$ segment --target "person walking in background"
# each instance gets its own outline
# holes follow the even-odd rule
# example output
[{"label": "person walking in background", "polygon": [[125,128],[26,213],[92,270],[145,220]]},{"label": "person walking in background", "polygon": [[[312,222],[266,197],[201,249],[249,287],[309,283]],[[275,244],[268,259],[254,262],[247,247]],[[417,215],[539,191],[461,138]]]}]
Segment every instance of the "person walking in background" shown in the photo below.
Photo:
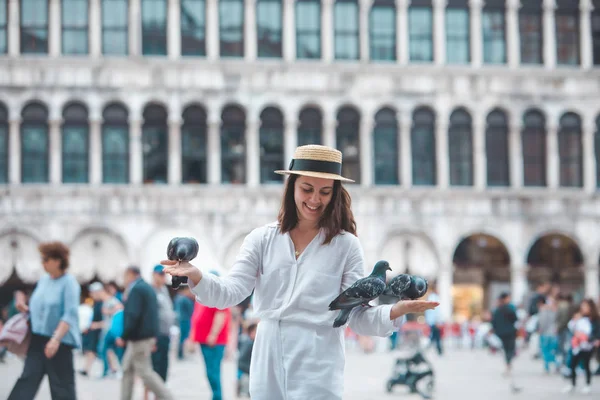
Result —
[{"label": "person walking in background", "polygon": [[92,321],[87,330],[83,331],[82,340],[82,349],[84,356],[84,363],[83,367],[78,373],[86,377],[90,375],[91,369],[99,354],[99,350],[101,350],[101,338],[103,322],[102,307],[102,300],[95,298],[90,290],[90,296],[93,301],[92,309],[93,307]]},{"label": "person walking in background", "polygon": [[124,294],[125,302],[123,318],[123,331],[122,336],[116,339],[117,345],[122,347],[127,344],[122,364],[121,400],[131,400],[133,394],[134,378],[137,374],[149,390],[153,392],[158,400],[170,400],[174,398],[167,389],[163,380],[152,368],[151,353],[156,343],[156,338],[159,334],[158,300],[154,289],[142,279],[139,268],[135,266],[129,266],[125,273],[126,294]]},{"label": "person walking in background", "polygon": [[256,335],[257,323],[252,322],[246,327],[246,332],[240,335],[239,344],[238,370],[237,377],[237,385],[236,389],[237,397],[239,397],[243,394],[249,395],[245,384],[248,380],[250,372],[251,355]]},{"label": "person walking in background", "polygon": [[545,373],[550,373],[550,364],[553,364],[556,370],[559,371],[559,366],[556,359],[556,355],[558,343],[557,332],[557,305],[556,301],[546,301],[542,298],[539,298],[538,309],[538,333],[540,336],[541,351],[544,364]]},{"label": "person walking in background", "polygon": [[38,282],[27,305],[24,296],[20,295],[16,303],[18,311],[30,314],[31,339],[22,373],[16,382],[7,400],[33,400],[45,375],[48,377],[52,399],[76,399],[75,377],[73,357],[73,350],[81,347],[81,333],[79,329],[79,309],[81,289],[75,277],[67,272],[69,265],[69,249],[62,242],[46,242],[38,246],[45,272]]},{"label": "person walking in background", "polygon": [[[442,330],[441,316],[440,312],[438,308],[434,308],[432,309],[426,310],[424,314],[427,325],[429,325],[430,329],[430,336],[431,344],[435,345],[439,355],[443,355],[442,334]],[[437,286],[434,282],[431,287],[431,291],[427,299],[428,301],[433,302],[439,302],[440,298],[437,290]]]},{"label": "person walking in background", "polygon": [[492,317],[492,328],[494,333],[501,341],[505,357],[505,362],[506,368],[503,376],[511,378],[511,386],[513,391],[519,391],[520,389],[514,382],[512,371],[512,362],[515,356],[516,346],[517,329],[515,325],[518,319],[515,308],[511,303],[511,297],[509,293],[503,292],[499,297],[498,302],[498,306],[494,311]]},{"label": "person walking in background", "polygon": [[100,282],[95,282],[89,286],[90,295],[97,301],[102,304],[101,312],[103,317],[100,338],[99,353],[103,363],[103,377],[109,376],[117,376],[119,369],[119,362],[114,350],[114,339],[110,334],[110,328],[112,324],[112,319],[114,314],[123,307],[120,301],[106,290],[104,285]]},{"label": "person walking in background", "polygon": [[174,306],[179,326],[180,334],[177,355],[179,360],[183,360],[185,351],[184,347],[185,343],[189,336],[191,325],[191,320],[194,309],[194,301],[195,297],[191,292],[187,286],[183,286],[178,291],[174,299]]}]

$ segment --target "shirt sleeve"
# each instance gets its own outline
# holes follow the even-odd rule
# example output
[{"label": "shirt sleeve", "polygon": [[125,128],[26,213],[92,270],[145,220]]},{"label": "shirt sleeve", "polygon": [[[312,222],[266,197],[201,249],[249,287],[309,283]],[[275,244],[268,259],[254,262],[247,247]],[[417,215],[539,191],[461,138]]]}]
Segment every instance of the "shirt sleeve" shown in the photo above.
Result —
[{"label": "shirt sleeve", "polygon": [[[349,319],[349,325],[352,330],[359,335],[376,336],[384,337],[389,336],[400,328],[404,320],[404,316],[391,321],[390,316],[393,304],[368,307],[357,307],[351,313]],[[363,252],[358,239],[356,239],[351,250],[346,263],[342,280],[342,291],[346,289],[359,279],[365,277],[364,259]]]},{"label": "shirt sleeve", "polygon": [[192,282],[188,283],[198,302],[208,307],[212,307],[222,309],[232,307],[240,303],[250,295],[255,286],[258,272],[262,261],[262,245],[261,245],[266,228],[257,228],[247,235],[244,240],[235,262],[228,275],[223,277],[218,277],[210,273],[202,273],[203,277],[195,287]]},{"label": "shirt sleeve", "polygon": [[63,314],[60,320],[65,322],[72,328],[74,327],[79,328],[79,315],[78,311],[79,307],[80,292],[81,290],[79,285],[74,278],[69,280],[65,286],[63,294],[64,308]]}]

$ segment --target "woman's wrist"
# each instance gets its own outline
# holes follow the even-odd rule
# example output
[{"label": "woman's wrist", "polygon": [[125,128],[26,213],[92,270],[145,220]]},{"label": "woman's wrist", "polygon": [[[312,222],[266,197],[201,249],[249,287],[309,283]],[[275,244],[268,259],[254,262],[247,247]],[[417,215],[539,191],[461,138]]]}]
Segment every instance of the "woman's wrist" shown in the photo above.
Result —
[{"label": "woman's wrist", "polygon": [[202,279],[202,272],[197,268],[195,266],[192,272],[188,277],[188,279],[192,282],[193,286],[197,286]]},{"label": "woman's wrist", "polygon": [[405,315],[401,302],[397,302],[391,307],[390,312],[390,320],[394,320],[401,317]]}]

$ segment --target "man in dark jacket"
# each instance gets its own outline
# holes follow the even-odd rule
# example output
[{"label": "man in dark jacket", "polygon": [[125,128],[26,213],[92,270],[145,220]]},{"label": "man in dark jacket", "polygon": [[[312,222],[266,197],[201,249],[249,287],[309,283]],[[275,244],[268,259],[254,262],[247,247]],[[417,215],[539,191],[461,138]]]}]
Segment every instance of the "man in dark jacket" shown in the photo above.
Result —
[{"label": "man in dark jacket", "polygon": [[[495,333],[500,339],[502,343],[505,355],[506,369],[505,376],[511,377],[511,369],[512,359],[515,357],[517,330],[515,324],[518,319],[515,308],[511,303],[511,298],[509,293],[503,292],[499,298],[499,304],[492,316],[492,327]],[[513,391],[518,391],[519,389],[512,381],[512,387]]]},{"label": "man in dark jacket", "polygon": [[134,379],[135,373],[141,378],[145,386],[155,394],[157,400],[170,400],[174,398],[167,389],[162,379],[152,368],[151,355],[156,342],[156,338],[159,332],[158,319],[158,305],[155,290],[143,280],[138,267],[132,266],[125,271],[125,304],[123,314],[124,324],[122,337],[117,339],[117,345],[122,346],[125,341],[127,345],[123,360],[123,374],[121,386],[121,400],[131,400],[133,393]]}]

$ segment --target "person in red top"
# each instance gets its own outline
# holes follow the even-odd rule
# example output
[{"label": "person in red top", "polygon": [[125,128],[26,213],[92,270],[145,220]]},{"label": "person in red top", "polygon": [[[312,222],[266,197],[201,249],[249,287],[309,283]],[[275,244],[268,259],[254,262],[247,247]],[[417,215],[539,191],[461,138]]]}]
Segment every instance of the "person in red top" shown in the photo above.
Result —
[{"label": "person in red top", "polygon": [[[197,302],[196,301],[192,319],[192,331],[190,335],[193,341],[200,344],[201,351],[205,362],[207,377],[213,393],[212,400],[222,400],[221,383],[221,363],[223,358],[226,345],[228,341],[229,326],[231,318],[231,313],[230,309],[221,310],[216,308],[207,307]],[[210,273],[218,275],[215,271]]]}]

